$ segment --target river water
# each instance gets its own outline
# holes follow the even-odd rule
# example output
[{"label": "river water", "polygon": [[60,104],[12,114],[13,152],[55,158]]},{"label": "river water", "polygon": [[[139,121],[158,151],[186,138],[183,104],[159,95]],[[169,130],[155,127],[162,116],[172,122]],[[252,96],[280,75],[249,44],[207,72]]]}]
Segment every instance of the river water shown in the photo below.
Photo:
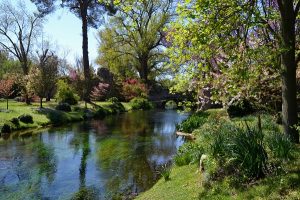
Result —
[{"label": "river water", "polygon": [[183,138],[175,136],[175,126],[187,117],[187,114],[180,114],[173,110],[161,111],[155,110],[153,111],[141,111],[131,112],[115,116],[109,116],[104,119],[66,125],[59,128],[51,128],[36,134],[28,134],[24,136],[0,142],[0,199],[70,199],[76,195],[80,189],[85,189],[100,199],[131,199],[137,194],[152,187],[159,178],[158,172],[161,166],[171,161],[179,146],[183,144]]}]

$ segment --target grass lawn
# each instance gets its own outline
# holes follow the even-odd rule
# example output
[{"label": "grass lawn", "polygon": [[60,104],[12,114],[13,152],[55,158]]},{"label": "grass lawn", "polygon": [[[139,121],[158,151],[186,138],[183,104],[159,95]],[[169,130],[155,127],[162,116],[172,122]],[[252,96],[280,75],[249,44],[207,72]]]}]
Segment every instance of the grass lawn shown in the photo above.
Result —
[{"label": "grass lawn", "polygon": [[[46,115],[41,114],[37,112],[38,107],[39,109],[39,105],[38,103],[34,103],[31,105],[26,105],[26,104],[22,102],[17,102],[12,100],[10,101],[9,102],[9,109],[7,112],[6,107],[6,101],[0,101],[0,111],[1,109],[0,116],[0,126],[1,126],[6,122],[23,114],[28,114],[32,115],[34,122],[31,126],[35,127],[47,124],[51,123],[50,122]],[[46,107],[53,107],[54,102],[49,102],[51,103],[44,103],[45,108]]]},{"label": "grass lawn", "polygon": [[201,176],[197,171],[197,167],[194,165],[186,165],[188,166],[176,167],[172,168],[171,174],[170,176],[171,180],[167,181],[161,179],[149,190],[139,195],[136,199],[139,200],[161,200],[165,199],[176,200],[189,200],[198,199],[201,181]]},{"label": "grass lawn", "polygon": [[[17,118],[21,115],[26,114],[32,115],[34,123],[32,124],[25,124],[21,122],[19,127],[17,128],[18,130],[30,128],[37,128],[42,127],[46,125],[53,124],[59,124],[83,120],[83,116],[84,114],[83,110],[85,107],[85,103],[81,102],[77,105],[71,107],[79,107],[78,111],[66,112],[58,111],[54,109],[58,102],[53,101],[47,102],[43,102],[44,109],[41,112],[39,109],[39,103],[32,103],[31,105],[27,105],[23,102],[17,102],[13,100],[9,100],[9,108],[10,109],[6,110],[6,100],[0,100],[0,128],[6,123],[10,123],[9,121],[13,118]],[[96,102],[96,104],[105,108],[108,108],[111,103],[109,102]],[[131,108],[129,103],[122,103],[127,111],[131,109]],[[95,109],[93,105],[89,104],[86,106],[93,111]]]}]

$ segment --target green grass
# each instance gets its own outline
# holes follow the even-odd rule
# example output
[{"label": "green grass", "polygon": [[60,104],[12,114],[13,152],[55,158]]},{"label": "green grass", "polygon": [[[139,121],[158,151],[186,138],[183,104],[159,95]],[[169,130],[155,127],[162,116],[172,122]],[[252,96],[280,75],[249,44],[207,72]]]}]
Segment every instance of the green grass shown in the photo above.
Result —
[{"label": "green grass", "polygon": [[162,178],[149,190],[139,195],[136,199],[139,200],[160,200],[164,199],[181,200],[189,200],[198,199],[199,192],[201,181],[200,175],[197,171],[197,167],[194,165],[188,165],[181,167],[174,167],[171,171],[170,180],[166,181]]},{"label": "green grass", "polygon": [[[272,153],[268,152],[270,162],[276,165],[280,164],[280,168],[275,169],[265,177],[260,179],[253,179],[249,181],[244,177],[237,174],[230,174],[226,175],[221,173],[216,177],[205,182],[202,182],[202,175],[198,173],[196,165],[174,166],[171,171],[171,180],[166,182],[162,178],[149,190],[139,195],[136,199],[145,199],[149,200],[162,199],[184,199],[217,199],[238,199],[242,200],[247,199],[300,199],[300,145],[297,145],[293,150],[293,157],[296,159],[280,161],[280,162],[274,160]],[[224,130],[219,127],[214,127],[218,124],[212,121],[219,121],[219,124],[227,123],[241,128],[245,126],[245,120],[250,127],[257,127],[258,121],[258,117],[254,115],[240,118],[230,119],[225,111],[219,109],[206,111],[210,114],[207,123],[197,129],[193,132],[197,138],[193,144],[206,144],[202,139],[206,138],[207,134],[213,133],[212,128],[221,131],[228,131],[228,134],[231,134],[230,127],[224,126]],[[275,120],[271,115],[263,114],[261,117],[261,125],[266,137],[273,131],[281,131],[282,127],[273,122]],[[206,170],[208,174],[211,166],[206,161]],[[225,162],[220,165],[216,165],[218,169],[225,165]],[[214,162],[213,158],[211,161]]]},{"label": "green grass", "polygon": [[[0,126],[1,126],[6,122],[10,120],[23,114],[28,114],[32,115],[34,122],[34,124],[30,124],[26,126],[29,126],[36,127],[51,123],[50,122],[50,120],[44,115],[37,112],[38,107],[39,109],[38,103],[34,103],[31,105],[26,105],[25,103],[21,102],[16,102],[11,100],[10,102],[9,100],[9,109],[10,110],[6,111],[6,102],[4,101],[0,101],[0,111],[1,109],[0,116]],[[46,104],[45,103],[45,107],[53,106],[53,102]]]},{"label": "green grass", "polygon": [[[84,115],[83,111],[85,107],[85,103],[81,102],[77,105],[72,107],[80,107],[79,111],[65,112],[55,110],[55,107],[58,103],[54,101],[47,102],[43,102],[44,110],[39,110],[39,103],[32,103],[31,105],[27,105],[23,102],[17,102],[13,100],[9,100],[9,108],[10,109],[6,110],[6,100],[0,100],[0,127],[2,127],[4,123],[11,123],[9,122],[12,118],[16,118],[24,114],[28,114],[32,116],[34,123],[32,124],[25,124],[21,122],[19,127],[14,127],[14,129],[20,130],[32,128],[38,128],[43,127],[47,125],[58,125],[71,122],[79,121],[83,120],[83,115]],[[105,108],[107,108],[113,103],[107,102],[96,102],[96,104]],[[127,111],[131,109],[130,103],[122,103]],[[96,108],[92,105],[88,103],[87,108],[93,111]]]}]

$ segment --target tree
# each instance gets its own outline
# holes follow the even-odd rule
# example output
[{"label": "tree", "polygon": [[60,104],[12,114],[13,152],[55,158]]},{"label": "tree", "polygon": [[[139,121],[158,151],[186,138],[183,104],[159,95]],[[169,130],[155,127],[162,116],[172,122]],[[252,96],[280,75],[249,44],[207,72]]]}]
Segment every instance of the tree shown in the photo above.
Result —
[{"label": "tree", "polygon": [[282,50],[281,57],[282,81],[282,111],[284,132],[290,137],[293,142],[299,143],[299,135],[296,129],[298,119],[297,112],[297,101],[296,97],[297,93],[296,84],[296,70],[297,66],[300,61],[300,52],[298,48],[298,54],[296,54],[296,27],[299,27],[299,18],[300,0],[277,0],[281,18],[280,17],[281,29],[281,38],[280,45]]},{"label": "tree", "polygon": [[11,96],[14,91],[13,92],[14,80],[10,79],[5,79],[7,80],[0,80],[0,95],[6,98],[7,102],[7,111],[8,109],[8,100],[10,96]]},{"label": "tree", "polygon": [[42,108],[43,107],[42,102],[43,98],[47,97],[50,91],[51,92],[56,83],[58,75],[58,58],[52,53],[47,53],[50,51],[47,49],[40,54],[39,55],[37,64],[31,68],[29,75],[27,77],[27,85],[28,91],[33,91],[40,99],[40,108]]},{"label": "tree", "polygon": [[[90,68],[88,52],[88,27],[97,28],[104,20],[103,16],[106,11],[115,12],[112,3],[108,1],[90,0],[61,0],[61,6],[66,7],[79,18],[81,19],[82,23],[82,53],[84,70],[85,84],[85,102],[89,101],[90,87]],[[40,12],[48,13],[53,10],[55,0],[32,0],[37,6]]]},{"label": "tree", "polygon": [[3,49],[8,52],[14,56],[20,61],[21,65],[24,75],[27,75],[29,72],[29,57],[33,47],[33,41],[41,31],[43,19],[38,13],[30,13],[26,8],[25,4],[20,4],[16,7],[13,7],[10,3],[5,2],[0,5],[0,16],[1,20],[0,27],[0,44]]},{"label": "tree", "polygon": [[47,101],[50,101],[50,97],[54,95],[54,91],[56,87],[56,83],[58,76],[59,69],[58,71],[58,69],[61,61],[58,57],[54,52],[50,50],[50,46],[49,42],[43,41],[42,40],[43,45],[41,46],[39,51],[36,51],[37,55],[37,65],[42,74],[42,75],[44,79],[43,83],[45,86],[45,97]]},{"label": "tree", "polygon": [[0,79],[4,79],[4,78],[7,74],[14,73],[22,73],[22,70],[19,61],[13,60],[13,59],[9,57],[8,53],[5,52],[0,50]]},{"label": "tree", "polygon": [[[1,17],[0,26],[0,46],[6,51],[18,59],[21,64],[22,69],[24,75],[28,75],[30,67],[30,63],[29,58],[33,48],[33,41],[38,35],[41,31],[43,19],[41,14],[35,13],[30,13],[26,8],[24,4],[19,3],[17,7],[12,6],[9,2],[5,2],[0,4],[0,19]],[[29,103],[28,98],[26,98],[26,102]],[[24,91],[26,94],[28,93]]]},{"label": "tree", "polygon": [[[263,90],[265,86],[272,88],[276,88],[278,78],[281,73],[282,81],[283,120],[286,132],[294,142],[299,142],[298,135],[293,128],[297,121],[296,109],[295,70],[295,59],[291,59],[291,55],[287,56],[287,52],[295,56],[295,31],[296,23],[291,17],[287,19],[287,12],[290,12],[295,18],[299,9],[299,2],[284,3],[285,14],[280,14],[280,2],[269,0],[250,1],[238,0],[202,0],[200,1],[183,1],[178,8],[178,21],[172,24],[172,28],[168,32],[169,41],[172,45],[169,50],[171,58],[171,66],[178,73],[178,77],[174,80],[177,84],[175,89],[192,89],[201,93],[202,88],[210,88],[211,99],[215,101],[218,100],[226,104],[237,98],[244,97],[260,99],[259,92]],[[289,64],[285,61],[286,57],[290,58]],[[285,23],[291,23],[288,25],[282,25]],[[283,38],[288,36],[288,40]]]},{"label": "tree", "polygon": [[99,50],[99,54],[98,63],[104,67],[109,68],[112,72],[116,72],[126,76],[133,74],[138,74],[141,79],[147,84],[149,85],[149,79],[155,80],[158,72],[162,74],[162,63],[166,61],[167,57],[164,53],[164,47],[163,43],[165,34],[164,33],[164,29],[171,20],[172,5],[173,5],[171,0],[164,1],[152,0],[150,1],[125,1],[117,5],[118,11],[115,16],[111,19],[109,24],[107,24],[105,29],[99,33],[101,42]]}]

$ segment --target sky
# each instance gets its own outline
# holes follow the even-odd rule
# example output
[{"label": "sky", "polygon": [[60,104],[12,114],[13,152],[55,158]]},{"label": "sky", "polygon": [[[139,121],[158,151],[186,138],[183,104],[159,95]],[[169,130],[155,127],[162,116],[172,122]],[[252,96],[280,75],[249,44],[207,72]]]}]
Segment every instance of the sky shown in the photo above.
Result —
[{"label": "sky", "polygon": [[[81,22],[79,18],[78,18],[66,8],[59,8],[53,13],[47,16],[47,20],[44,24],[44,31],[45,35],[49,38],[51,43],[58,47],[56,50],[59,56],[63,57],[67,54],[66,58],[71,64],[75,64],[75,57],[82,57],[82,45]],[[94,64],[97,56],[98,42],[96,36],[98,31],[96,29],[90,28],[88,33],[89,45],[89,53],[90,63]],[[29,9],[35,9],[35,6],[28,0],[23,0],[28,6]],[[10,0],[13,2],[17,2],[19,0]]]}]

